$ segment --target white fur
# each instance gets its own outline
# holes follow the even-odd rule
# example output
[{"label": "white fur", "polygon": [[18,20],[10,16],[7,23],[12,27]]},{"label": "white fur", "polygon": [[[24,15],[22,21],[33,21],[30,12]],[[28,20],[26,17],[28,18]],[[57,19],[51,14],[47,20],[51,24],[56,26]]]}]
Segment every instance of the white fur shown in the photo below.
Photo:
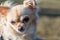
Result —
[{"label": "white fur", "polygon": [[[32,10],[26,7],[24,6],[26,5],[17,5],[12,7],[12,2],[10,2],[6,1],[3,5],[2,3],[1,6],[6,6],[10,7],[10,10],[8,12],[6,17],[8,17],[6,19],[8,20],[6,21],[7,20],[4,21],[6,25],[4,25],[2,31],[3,29],[3,33],[2,33],[4,40],[10,40],[8,39],[15,40],[32,40],[36,38],[36,22],[37,20],[36,19],[38,18],[38,14],[37,14],[39,11],[39,7],[36,6],[36,12],[33,14],[32,15],[33,11]],[[16,21],[17,17],[17,15],[18,13],[18,17],[19,15],[21,17],[21,21],[25,15],[26,17],[26,15],[30,17],[30,18],[29,22],[25,25],[26,24],[21,25],[23,24],[20,22],[20,26],[26,26],[25,27],[26,30],[23,32],[18,31],[17,27],[16,29],[17,26],[11,24],[12,19],[14,21]],[[17,12],[17,13],[16,15],[16,10]],[[32,21],[33,20],[35,21]]]}]

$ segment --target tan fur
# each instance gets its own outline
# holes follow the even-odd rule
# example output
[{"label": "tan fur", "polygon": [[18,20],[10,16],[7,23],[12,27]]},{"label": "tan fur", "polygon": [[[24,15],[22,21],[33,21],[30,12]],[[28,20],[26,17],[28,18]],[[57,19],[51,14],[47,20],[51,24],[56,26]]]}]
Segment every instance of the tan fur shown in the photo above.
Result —
[{"label": "tan fur", "polygon": [[5,15],[6,15],[7,11],[8,11],[9,7],[6,7],[0,6],[0,14]]}]

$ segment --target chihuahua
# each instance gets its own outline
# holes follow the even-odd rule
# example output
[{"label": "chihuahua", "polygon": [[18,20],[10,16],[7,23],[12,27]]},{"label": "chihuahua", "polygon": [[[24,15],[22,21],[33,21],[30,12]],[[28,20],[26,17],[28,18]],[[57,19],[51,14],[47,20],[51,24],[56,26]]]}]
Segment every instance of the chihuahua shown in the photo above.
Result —
[{"label": "chihuahua", "polygon": [[21,4],[15,5],[13,7],[12,2],[10,2],[6,1],[6,2],[0,5],[0,19],[1,17],[0,22],[0,32],[3,37],[4,40],[35,40],[36,38],[36,29],[38,16],[39,8],[37,5],[36,0],[24,0],[23,3],[24,4],[19,5]]}]

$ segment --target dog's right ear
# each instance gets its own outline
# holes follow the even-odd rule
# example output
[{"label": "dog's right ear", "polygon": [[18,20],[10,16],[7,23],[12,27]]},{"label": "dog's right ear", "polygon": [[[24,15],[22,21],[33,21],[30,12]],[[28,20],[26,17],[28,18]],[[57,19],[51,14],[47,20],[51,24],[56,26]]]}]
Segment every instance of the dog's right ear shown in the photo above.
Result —
[{"label": "dog's right ear", "polygon": [[9,7],[0,6],[0,14],[4,16],[6,16],[7,13],[9,9]]},{"label": "dog's right ear", "polygon": [[36,8],[37,5],[36,0],[24,0],[23,4],[24,6],[30,8],[28,9],[32,9]]}]

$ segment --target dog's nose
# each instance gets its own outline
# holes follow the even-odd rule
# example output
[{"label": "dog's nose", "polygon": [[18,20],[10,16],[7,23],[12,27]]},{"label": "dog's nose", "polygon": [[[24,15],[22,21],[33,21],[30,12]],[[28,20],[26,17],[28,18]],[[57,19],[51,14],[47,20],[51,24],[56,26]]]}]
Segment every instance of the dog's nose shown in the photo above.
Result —
[{"label": "dog's nose", "polygon": [[17,29],[22,32],[25,30],[25,27],[22,27]]},{"label": "dog's nose", "polygon": [[26,16],[20,21],[23,23],[27,23],[29,21],[29,17],[27,16]]}]

